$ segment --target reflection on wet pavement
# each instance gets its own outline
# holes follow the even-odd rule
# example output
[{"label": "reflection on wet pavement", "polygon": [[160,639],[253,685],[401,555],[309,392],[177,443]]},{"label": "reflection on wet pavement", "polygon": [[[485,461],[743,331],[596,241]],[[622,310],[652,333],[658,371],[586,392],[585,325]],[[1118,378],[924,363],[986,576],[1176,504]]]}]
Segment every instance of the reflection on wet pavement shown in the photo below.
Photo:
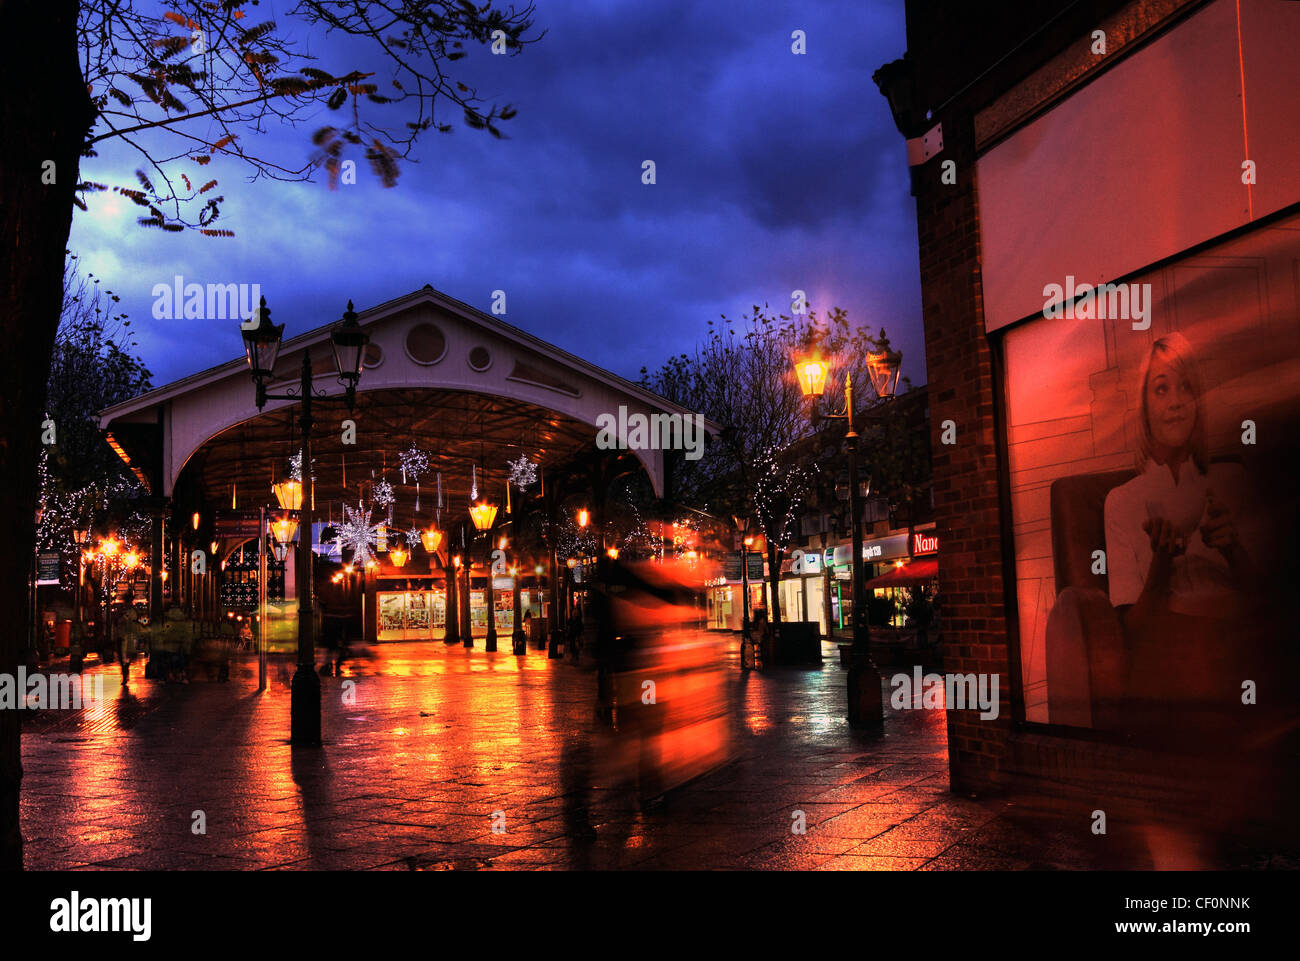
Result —
[{"label": "reflection on wet pavement", "polygon": [[821,669],[741,673],[733,639],[707,636],[723,669],[729,760],[651,804],[610,766],[619,739],[595,719],[596,673],[532,650],[525,657],[423,643],[383,644],[345,665],[339,677],[321,677],[323,747],[289,749],[289,661],[272,662],[270,690],[258,694],[255,659],[238,663],[229,683],[166,684],[136,677],[124,691],[113,666],[101,667],[107,703],[100,712],[34,714],[24,719],[22,820],[29,869],[98,867],[188,869],[593,869],[624,868],[857,869],[1077,867],[1110,865],[1115,854],[1082,829],[1063,831],[1060,818],[1021,817],[1010,802],[957,797],[949,792],[943,711],[891,711],[881,732],[852,732],[843,721],[845,675],[829,657]]}]

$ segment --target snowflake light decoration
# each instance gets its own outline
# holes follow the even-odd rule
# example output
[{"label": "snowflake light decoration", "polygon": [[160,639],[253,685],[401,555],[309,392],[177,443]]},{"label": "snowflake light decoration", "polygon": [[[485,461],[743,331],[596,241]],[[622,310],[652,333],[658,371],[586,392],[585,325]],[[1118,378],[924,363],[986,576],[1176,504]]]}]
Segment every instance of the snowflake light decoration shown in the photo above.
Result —
[{"label": "snowflake light decoration", "polygon": [[510,469],[510,481],[519,491],[525,491],[537,481],[537,465],[530,460],[522,453],[517,460],[507,462]]},{"label": "snowflake light decoration", "polygon": [[392,485],[388,483],[386,479],[382,479],[374,483],[372,490],[372,502],[381,509],[386,509],[388,522],[392,521],[393,508],[396,498]]},{"label": "snowflake light decoration", "polygon": [[344,521],[336,526],[337,533],[336,540],[341,552],[345,546],[353,551],[352,563],[364,569],[365,565],[374,558],[374,549],[378,543],[379,529],[382,525],[371,523],[372,509],[363,510],[360,502],[356,511],[344,504]]},{"label": "snowflake light decoration", "polygon": [[412,444],[407,450],[398,455],[403,484],[414,483],[418,486],[420,478],[429,468],[429,455]]},{"label": "snowflake light decoration", "polygon": [[422,532],[417,527],[413,527],[404,532],[405,539],[408,547],[413,549],[421,544]]}]

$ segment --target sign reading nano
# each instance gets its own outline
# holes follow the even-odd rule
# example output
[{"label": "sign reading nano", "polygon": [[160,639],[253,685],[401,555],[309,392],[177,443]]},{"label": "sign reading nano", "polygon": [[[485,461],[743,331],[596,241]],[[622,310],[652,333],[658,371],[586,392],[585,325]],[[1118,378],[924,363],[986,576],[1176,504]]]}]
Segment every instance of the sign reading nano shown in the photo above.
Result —
[{"label": "sign reading nano", "polygon": [[923,532],[914,532],[913,536],[911,552],[913,556],[918,556],[937,553],[939,544],[937,535]]}]

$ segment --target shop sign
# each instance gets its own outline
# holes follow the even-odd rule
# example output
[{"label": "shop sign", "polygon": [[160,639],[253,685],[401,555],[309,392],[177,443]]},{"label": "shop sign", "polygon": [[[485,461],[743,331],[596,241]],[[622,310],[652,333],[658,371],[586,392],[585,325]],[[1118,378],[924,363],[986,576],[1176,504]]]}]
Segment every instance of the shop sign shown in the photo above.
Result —
[{"label": "shop sign", "polygon": [[933,532],[913,532],[911,552],[913,556],[919,556],[938,553],[939,541],[937,534]]},{"label": "shop sign", "polygon": [[797,576],[810,575],[815,575],[823,572],[823,555],[815,551],[805,551],[801,549],[795,549],[792,553],[790,572]]},{"label": "shop sign", "polygon": [[[864,561],[877,562],[907,557],[909,556],[909,539],[906,533],[863,541],[862,556]],[[834,549],[833,560],[835,566],[849,566],[851,559],[851,545],[840,545]]]}]

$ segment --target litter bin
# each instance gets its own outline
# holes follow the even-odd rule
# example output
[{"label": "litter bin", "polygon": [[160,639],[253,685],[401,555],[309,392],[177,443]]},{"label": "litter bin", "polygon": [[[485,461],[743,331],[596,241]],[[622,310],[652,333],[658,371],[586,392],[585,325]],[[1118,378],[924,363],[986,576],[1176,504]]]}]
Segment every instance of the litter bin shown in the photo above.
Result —
[{"label": "litter bin", "polygon": [[54,633],[54,646],[56,651],[65,652],[70,650],[71,633],[72,623],[69,619],[61,619],[56,621]]}]

